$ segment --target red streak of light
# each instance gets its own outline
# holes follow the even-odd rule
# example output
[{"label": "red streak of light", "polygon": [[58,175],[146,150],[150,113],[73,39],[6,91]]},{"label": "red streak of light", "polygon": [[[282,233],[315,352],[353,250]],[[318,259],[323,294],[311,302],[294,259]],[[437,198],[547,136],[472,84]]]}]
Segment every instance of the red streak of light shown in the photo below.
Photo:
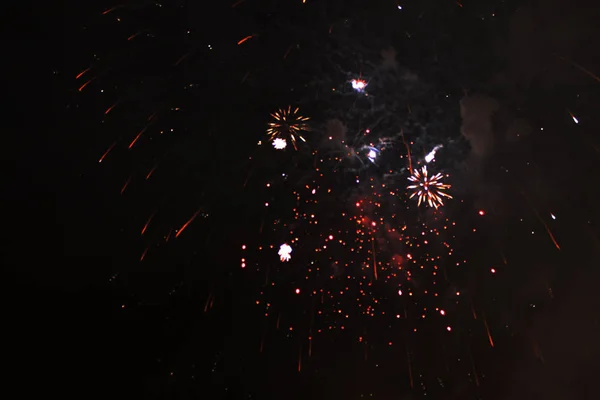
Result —
[{"label": "red streak of light", "polygon": [[77,80],[78,79],[92,68],[87,68],[81,72],[77,75],[75,79]]},{"label": "red streak of light", "polygon": [[115,141],[106,151],[101,157],[99,160],[99,162],[100,164],[112,149],[113,149],[117,142]]},{"label": "red streak of light", "polygon": [[491,335],[487,321],[487,320],[484,316],[484,323],[486,330],[488,338],[490,345],[493,349],[494,346],[494,343]]},{"label": "red streak of light", "polygon": [[286,59],[288,55],[291,51],[293,47],[293,45],[291,45],[287,50],[283,57],[284,61]]},{"label": "red streak of light", "polygon": [[372,243],[373,262],[374,274],[375,281],[376,280],[378,280],[378,278],[376,266],[376,262],[375,247],[374,239],[373,237],[371,241]]},{"label": "red streak of light", "polygon": [[302,351],[301,347],[300,347],[298,363],[298,372],[301,372],[302,360],[302,356],[301,349]]},{"label": "red streak of light", "polygon": [[253,37],[253,35],[250,35],[245,37],[236,43],[239,45],[241,45],[242,44]]},{"label": "red streak of light", "polygon": [[597,76],[582,66],[564,57],[555,54],[558,58],[571,64],[592,78],[600,83],[600,77]]},{"label": "red streak of light", "polygon": [[205,314],[208,311],[209,303],[212,297],[212,292],[211,292],[208,297],[205,303],[204,312]]},{"label": "red streak of light", "polygon": [[86,86],[92,82],[94,78],[91,79],[86,82],[80,87],[79,87],[78,91],[80,91],[81,92]]},{"label": "red streak of light", "polygon": [[120,194],[121,192],[121,196],[122,195],[130,182],[132,178],[132,176],[130,176],[122,188]]},{"label": "red streak of light", "polygon": [[106,115],[119,103],[117,102],[111,106],[106,110],[104,114]]},{"label": "red streak of light", "polygon": [[140,259],[140,262],[143,261],[147,253],[149,248],[147,247],[144,251]]},{"label": "red streak of light", "polygon": [[138,36],[141,32],[142,31],[139,31],[127,38],[128,42],[129,41],[133,39]]},{"label": "red streak of light", "polygon": [[117,9],[123,7],[121,6],[114,6],[116,7],[111,7],[113,8],[108,9],[101,14],[104,15],[105,15]]},{"label": "red streak of light", "polygon": [[236,2],[230,7],[233,8],[242,3],[246,1],[247,0],[240,0]]},{"label": "red streak of light", "polygon": [[153,218],[156,213],[156,211],[151,214],[151,215],[144,226],[141,232],[141,235],[144,235],[149,225]]},{"label": "red streak of light", "polygon": [[461,9],[463,6],[459,1],[455,0],[455,1],[459,7],[460,5]]},{"label": "red streak of light", "polygon": [[145,179],[147,179],[145,180],[149,179],[155,170],[156,168],[156,166],[154,166],[149,172],[146,177]]},{"label": "red streak of light", "polygon": [[148,127],[149,126],[147,126],[143,128],[133,140],[130,144],[129,143],[128,149],[131,149],[138,140],[143,133],[145,132]]},{"label": "red streak of light", "polygon": [[311,357],[312,353],[312,337],[309,337],[309,341],[308,356]]},{"label": "red streak of light", "polygon": [[177,66],[179,64],[186,58],[187,58],[190,53],[189,52],[185,54],[176,61],[173,66]]},{"label": "red streak of light", "polygon": [[199,214],[200,210],[197,210],[193,215],[180,229],[177,233],[176,232],[175,238],[178,238],[181,233],[188,227],[191,222],[193,222],[197,215]]},{"label": "red streak of light", "polygon": [[165,242],[168,242],[172,233],[172,229],[171,229],[168,234],[166,238],[165,237]]}]

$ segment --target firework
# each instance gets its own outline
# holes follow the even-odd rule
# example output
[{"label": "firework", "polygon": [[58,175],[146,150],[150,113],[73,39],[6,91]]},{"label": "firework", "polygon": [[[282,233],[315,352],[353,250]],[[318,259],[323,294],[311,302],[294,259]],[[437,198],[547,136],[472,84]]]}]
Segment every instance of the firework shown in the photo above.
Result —
[{"label": "firework", "polygon": [[269,140],[273,141],[275,146],[275,139],[281,139],[285,141],[290,140],[295,150],[297,150],[297,139],[307,142],[303,136],[303,132],[308,131],[307,121],[310,119],[299,114],[299,108],[292,109],[289,107],[286,109],[281,109],[271,115],[273,119],[268,126],[267,133]]},{"label": "firework", "polygon": [[280,255],[280,260],[283,262],[289,261],[291,258],[292,247],[285,243],[280,246],[278,253],[279,257]]},{"label": "firework", "polygon": [[420,170],[418,169],[407,179],[413,183],[406,188],[412,191],[411,198],[418,196],[418,205],[425,201],[430,207],[437,208],[443,204],[443,197],[450,198],[453,198],[444,191],[452,186],[442,183],[443,174],[439,173],[431,176],[428,175],[427,167],[423,166]]},{"label": "firework", "polygon": [[281,150],[286,148],[287,146],[287,142],[285,139],[279,138],[275,138],[272,143],[274,148],[278,150]]}]

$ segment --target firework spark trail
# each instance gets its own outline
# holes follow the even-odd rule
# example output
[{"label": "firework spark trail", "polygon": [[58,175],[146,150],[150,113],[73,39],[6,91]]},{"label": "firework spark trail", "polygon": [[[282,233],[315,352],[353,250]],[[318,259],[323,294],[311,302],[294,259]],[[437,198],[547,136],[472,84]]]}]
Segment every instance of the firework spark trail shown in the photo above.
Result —
[{"label": "firework spark trail", "polygon": [[149,225],[153,218],[156,213],[156,211],[154,211],[150,216],[144,226],[141,232],[141,235],[144,235]]},{"label": "firework spark trail", "polygon": [[550,229],[547,224],[542,218],[535,207],[533,205],[524,191],[520,191],[537,218],[544,227],[554,245],[557,249],[557,250],[561,250],[561,249]]},{"label": "firework spark trail", "polygon": [[191,224],[200,212],[201,211],[199,208],[199,210],[195,212],[191,218],[178,230],[175,236],[175,238],[178,238],[183,231]]},{"label": "firework spark trail", "polygon": [[102,163],[105,158],[114,147],[115,146],[117,142],[115,141],[105,152],[101,157],[98,162],[101,163]]},{"label": "firework spark trail", "polygon": [[578,64],[573,61],[561,56],[557,54],[554,54],[555,56],[564,61],[572,65],[589,76],[593,79],[600,83],[600,77],[597,76],[579,64]]}]

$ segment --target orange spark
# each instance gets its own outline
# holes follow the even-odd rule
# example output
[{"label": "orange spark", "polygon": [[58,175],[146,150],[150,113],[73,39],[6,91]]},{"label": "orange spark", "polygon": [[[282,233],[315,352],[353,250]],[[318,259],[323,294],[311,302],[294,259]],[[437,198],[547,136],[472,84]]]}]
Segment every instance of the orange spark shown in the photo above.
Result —
[{"label": "orange spark", "polygon": [[109,9],[108,9],[101,14],[104,15],[105,15],[111,12],[123,7],[123,5],[117,5],[119,6],[115,6]]},{"label": "orange spark", "polygon": [[156,213],[156,211],[151,214],[151,215],[144,226],[141,232],[141,235],[144,235],[151,221]]},{"label": "orange spark", "polygon": [[77,75],[75,79],[77,80],[78,79],[92,68],[88,68],[84,70]]},{"label": "orange spark", "polygon": [[456,4],[462,8],[463,6],[459,1],[455,0]]},{"label": "orange spark", "polygon": [[117,102],[115,103],[106,110],[104,114],[106,115],[119,103]]},{"label": "orange spark", "polygon": [[556,56],[560,59],[569,63],[577,68],[592,78],[600,83],[600,77],[597,76],[582,66],[564,57],[554,54]]},{"label": "orange spark", "polygon": [[117,142],[115,141],[105,152],[101,157],[99,160],[99,164],[100,162],[101,164],[104,159],[113,148],[116,144]]},{"label": "orange spark", "polygon": [[133,39],[139,35],[142,31],[139,31],[129,37],[126,39],[129,41]]},{"label": "orange spark", "polygon": [[250,35],[245,37],[236,43],[239,45],[240,45],[247,41],[248,40],[254,37],[252,36],[254,35]]},{"label": "orange spark", "polygon": [[173,66],[177,66],[179,64],[185,59],[187,58],[190,53],[189,52],[185,54],[176,61]]},{"label": "orange spark", "polygon": [[491,347],[493,348],[494,346],[493,338],[492,338],[489,327],[487,321],[486,317],[484,315],[484,323],[486,330],[489,342]]},{"label": "orange spark", "polygon": [[145,180],[149,179],[155,170],[156,168],[156,166],[154,166],[149,172],[146,177],[145,179],[147,179]]},{"label": "orange spark", "polygon": [[149,248],[147,247],[142,254],[140,260],[140,262],[143,261],[147,253]]},{"label": "orange spark", "polygon": [[176,238],[188,227],[191,222],[193,222],[197,215],[199,214],[200,210],[197,210],[193,215],[180,229],[176,234],[175,236]]},{"label": "orange spark", "polygon": [[147,126],[143,128],[133,140],[128,147],[130,150],[138,140],[143,133],[145,132],[148,127],[149,126]]},{"label": "orange spark", "polygon": [[205,314],[208,310],[210,301],[212,297],[212,292],[210,292],[208,297],[205,303],[204,312]]},{"label": "orange spark", "polygon": [[130,182],[132,178],[132,177],[131,175],[125,183],[121,190],[121,196],[125,190]]},{"label": "orange spark", "polygon": [[96,78],[93,78],[91,79],[86,82],[81,86],[79,87],[78,91],[80,91],[80,92]]}]

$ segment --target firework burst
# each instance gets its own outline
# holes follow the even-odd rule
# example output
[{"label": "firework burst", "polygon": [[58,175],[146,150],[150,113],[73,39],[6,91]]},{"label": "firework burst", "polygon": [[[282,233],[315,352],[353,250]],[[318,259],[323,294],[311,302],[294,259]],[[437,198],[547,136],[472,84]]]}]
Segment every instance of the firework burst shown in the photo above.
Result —
[{"label": "firework burst", "polygon": [[277,139],[281,139],[287,142],[289,140],[293,146],[297,151],[297,139],[307,142],[303,136],[303,132],[309,131],[307,121],[310,119],[299,114],[299,107],[292,110],[290,106],[287,109],[281,109],[271,115],[273,119],[268,126],[267,133],[269,140],[273,141]]},{"label": "firework burst", "polygon": [[441,182],[443,175],[440,173],[430,176],[429,176],[426,165],[420,169],[416,169],[412,175],[407,179],[413,183],[406,188],[412,191],[411,198],[418,196],[418,205],[425,201],[430,207],[437,208],[443,204],[443,197],[451,199],[452,197],[444,191],[452,186]]}]

